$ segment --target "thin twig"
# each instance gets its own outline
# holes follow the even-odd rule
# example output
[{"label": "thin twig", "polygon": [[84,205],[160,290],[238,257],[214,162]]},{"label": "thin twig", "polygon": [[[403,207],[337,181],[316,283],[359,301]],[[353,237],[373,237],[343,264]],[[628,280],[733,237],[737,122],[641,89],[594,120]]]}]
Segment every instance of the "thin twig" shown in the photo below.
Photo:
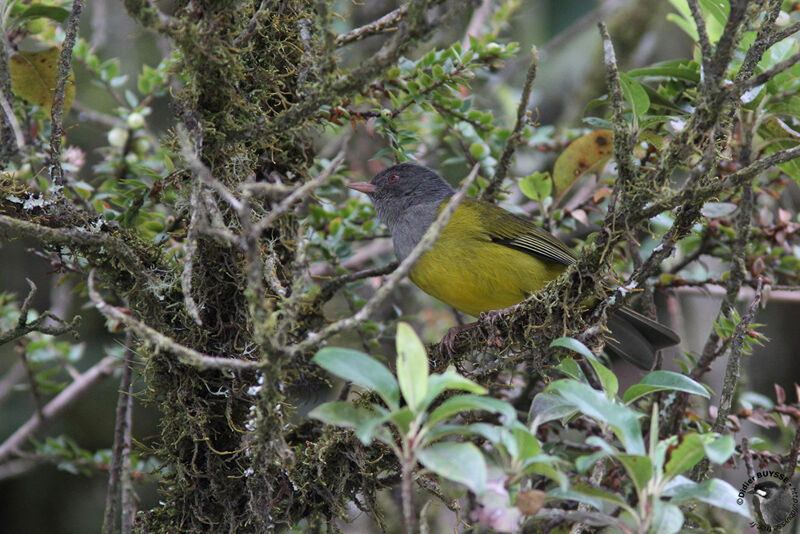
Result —
[{"label": "thin twig", "polygon": [[603,42],[604,62],[606,66],[606,77],[611,99],[613,113],[612,117],[614,154],[618,169],[617,179],[624,194],[627,183],[635,178],[635,169],[632,161],[633,153],[633,138],[627,122],[624,117],[623,98],[621,85],[614,47],[605,24],[601,22],[598,25]]},{"label": "thin twig", "polygon": [[126,435],[130,435],[131,430],[125,416],[129,406],[132,402],[132,379],[133,353],[131,346],[134,338],[130,332],[126,336],[125,356],[123,364],[117,403],[113,445],[109,467],[109,479],[105,505],[105,510],[102,530],[102,534],[112,534],[117,531],[117,521],[120,516],[121,500],[121,481],[123,474],[124,457],[128,455],[130,451],[124,447]]},{"label": "thin twig", "polygon": [[[14,328],[5,331],[0,333],[0,345],[4,344],[24,336],[31,332],[35,331],[54,336],[61,335],[68,332],[75,331],[81,320],[81,316],[75,316],[69,323],[49,311],[44,312],[31,322],[27,321],[27,309],[30,305],[30,299],[35,291],[35,285],[29,280],[33,288],[21,310],[18,325]],[[53,320],[58,325],[45,325],[46,320]]]},{"label": "thin twig", "polygon": [[[0,235],[12,237],[27,237],[51,245],[66,245],[72,247],[86,247],[102,255],[115,258],[115,264],[124,266],[125,270],[143,287],[160,298],[159,283],[151,273],[151,269],[147,269],[142,262],[142,253],[132,250],[124,240],[102,232],[94,232],[73,228],[54,228],[0,214]],[[6,341],[0,333],[0,344]],[[90,260],[98,261],[96,257]]]},{"label": "thin twig", "polygon": [[66,26],[65,36],[58,62],[58,71],[55,90],[51,110],[51,116],[52,120],[50,142],[50,174],[51,182],[54,187],[54,193],[57,197],[63,194],[64,176],[61,160],[61,147],[63,131],[63,112],[66,86],[71,70],[72,53],[76,40],[79,23],[83,7],[83,0],[74,0]]},{"label": "thin twig", "polygon": [[787,461],[784,472],[785,478],[790,481],[794,477],[797,466],[798,458],[800,454],[800,421],[795,421],[798,425],[787,457]]},{"label": "thin twig", "polygon": [[341,150],[329,165],[317,176],[294,190],[291,194],[286,197],[265,216],[254,225],[254,229],[257,235],[259,235],[273,224],[277,219],[288,211],[297,201],[306,197],[308,193],[328,181],[344,160],[345,156],[345,147],[343,146]]},{"label": "thin twig", "polygon": [[[703,70],[706,75],[710,75],[712,70],[710,67],[713,56],[713,52],[705,22],[698,6],[698,0],[688,0],[688,4],[693,20],[694,20],[701,52],[701,57]],[[712,84],[704,84],[703,87],[708,90]]]},{"label": "thin twig", "polygon": [[11,130],[13,133],[17,149],[18,152],[23,149],[25,145],[25,139],[18,121],[14,112],[10,101],[2,91],[0,91],[0,107],[6,119],[6,124],[10,125]]},{"label": "thin twig", "polygon": [[411,270],[419,259],[433,244],[457,207],[463,199],[469,186],[473,183],[477,176],[480,167],[476,164],[471,171],[459,189],[450,199],[447,204],[439,213],[438,217],[428,229],[421,240],[369,300],[356,314],[330,324],[317,333],[309,333],[306,339],[291,348],[292,354],[303,354],[316,348],[328,338],[333,335],[353,327],[368,319],[373,312],[391,293],[397,285]]},{"label": "thin twig", "polygon": [[[128,386],[127,396],[128,400],[125,407],[122,452],[121,509],[121,534],[132,534],[134,524],[136,509],[135,493],[133,487],[133,471],[131,461],[131,454],[133,442],[132,435],[133,385],[131,380]],[[132,363],[132,350],[126,353],[126,366],[131,369]]]},{"label": "thin twig", "polygon": [[409,4],[406,3],[389,13],[370,23],[337,36],[335,40],[336,47],[340,47],[354,41],[358,41],[370,36],[386,31],[393,31],[397,28],[391,28],[391,26],[401,21],[408,9]]},{"label": "thin twig", "polygon": [[529,66],[517,109],[516,123],[511,134],[507,139],[493,177],[489,181],[480,198],[484,200],[490,201],[503,182],[507,175],[512,158],[519,143],[525,127],[530,121],[530,113],[527,109],[537,70],[537,52],[535,46],[531,50],[531,62]]},{"label": "thin twig", "polygon": [[367,278],[386,275],[394,271],[398,267],[399,263],[395,261],[385,265],[373,267],[355,272],[345,274],[332,279],[323,284],[317,299],[323,302],[329,300],[337,290],[351,282]]}]

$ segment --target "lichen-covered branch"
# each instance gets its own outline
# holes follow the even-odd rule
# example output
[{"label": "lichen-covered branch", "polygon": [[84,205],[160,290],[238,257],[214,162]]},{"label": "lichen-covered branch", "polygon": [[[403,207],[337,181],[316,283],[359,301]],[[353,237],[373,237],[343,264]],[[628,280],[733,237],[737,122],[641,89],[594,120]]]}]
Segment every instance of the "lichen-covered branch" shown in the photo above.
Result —
[{"label": "lichen-covered branch", "polygon": [[51,108],[50,165],[50,177],[55,196],[61,196],[64,183],[63,169],[61,163],[61,147],[63,130],[62,126],[64,101],[67,82],[72,69],[71,64],[73,49],[76,41],[79,23],[83,8],[83,0],[73,0],[71,11],[67,23],[64,40],[59,58],[56,85]]}]

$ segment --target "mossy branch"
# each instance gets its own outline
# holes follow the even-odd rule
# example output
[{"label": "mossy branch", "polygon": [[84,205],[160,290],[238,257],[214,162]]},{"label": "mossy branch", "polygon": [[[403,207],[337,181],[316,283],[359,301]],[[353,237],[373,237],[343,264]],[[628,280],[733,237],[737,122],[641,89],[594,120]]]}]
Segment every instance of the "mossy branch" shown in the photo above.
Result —
[{"label": "mossy branch", "polygon": [[189,347],[184,346],[155,329],[134,318],[125,310],[107,303],[95,288],[94,269],[88,275],[88,288],[89,296],[98,311],[107,318],[120,323],[139,337],[154,346],[157,350],[161,350],[176,355],[182,363],[204,370],[256,370],[259,366],[259,362],[203,354]]}]

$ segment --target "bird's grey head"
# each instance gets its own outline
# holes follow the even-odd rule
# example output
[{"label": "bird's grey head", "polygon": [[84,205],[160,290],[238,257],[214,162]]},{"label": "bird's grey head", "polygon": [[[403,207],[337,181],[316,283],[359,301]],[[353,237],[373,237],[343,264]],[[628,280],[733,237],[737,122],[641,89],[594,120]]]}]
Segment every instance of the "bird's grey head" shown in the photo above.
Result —
[{"label": "bird's grey head", "polygon": [[428,204],[436,207],[444,200],[454,194],[453,188],[436,172],[426,167],[409,163],[402,163],[388,168],[375,175],[370,182],[350,184],[349,187],[368,194],[378,215],[390,228],[407,213],[410,208],[421,205]]},{"label": "bird's grey head", "polygon": [[766,481],[756,484],[751,492],[749,492],[765,500],[769,500],[779,494],[783,489],[781,485],[773,481]]}]

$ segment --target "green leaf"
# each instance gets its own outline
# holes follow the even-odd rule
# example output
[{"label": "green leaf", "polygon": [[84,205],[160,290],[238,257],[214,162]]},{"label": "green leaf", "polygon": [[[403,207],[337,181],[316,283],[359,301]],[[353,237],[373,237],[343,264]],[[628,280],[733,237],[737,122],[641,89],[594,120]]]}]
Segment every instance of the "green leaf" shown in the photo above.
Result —
[{"label": "green leaf", "polygon": [[565,490],[568,488],[569,482],[568,477],[559,469],[554,468],[548,463],[533,460],[525,463],[523,473],[527,475],[532,474],[539,474],[551,479],[558,484],[560,489]]},{"label": "green leaf", "polygon": [[541,446],[538,439],[526,427],[516,427],[512,429],[512,434],[517,443],[518,455],[517,455],[520,460],[525,460],[539,455],[541,451]]},{"label": "green leaf", "polygon": [[571,358],[563,358],[555,367],[556,370],[570,378],[584,382],[587,381],[585,376],[575,360]]},{"label": "green leaf", "polygon": [[627,74],[632,77],[664,77],[684,80],[696,83],[700,81],[699,65],[693,61],[681,60],[675,60],[656,64],[649,67],[631,70]]},{"label": "green leaf", "polygon": [[730,435],[719,436],[715,437],[706,435],[704,442],[704,448],[706,456],[713,463],[721,464],[727,461],[731,456],[735,449],[735,443],[733,437]]},{"label": "green leaf", "polygon": [[650,100],[643,86],[630,76],[624,73],[620,73],[620,80],[623,96],[630,106],[635,117],[634,124],[644,116],[650,106]]},{"label": "green leaf", "polygon": [[561,396],[556,394],[543,392],[536,395],[531,406],[530,412],[533,417],[532,430],[535,431],[535,427],[549,421],[570,417],[579,410],[573,404],[567,401]]},{"label": "green leaf", "polygon": [[486,146],[480,142],[474,141],[469,147],[469,152],[472,157],[476,159],[480,159],[486,152]]},{"label": "green leaf", "polygon": [[355,428],[355,435],[364,445],[368,445],[374,438],[387,444],[392,444],[393,440],[392,436],[385,424],[391,418],[392,412],[379,417],[375,417],[364,421]]},{"label": "green leaf", "polygon": [[724,510],[738,514],[748,519],[753,520],[748,506],[737,504],[738,491],[728,483],[718,479],[711,479],[698,484],[688,481],[684,484],[677,485],[664,493],[665,496],[671,496],[670,503],[677,505],[693,501],[699,501]]},{"label": "green leaf", "polygon": [[601,511],[604,511],[602,503],[606,502],[624,509],[635,516],[635,512],[622,497],[605,489],[595,488],[585,483],[578,483],[568,490],[556,489],[548,491],[548,498],[556,498],[572,500],[588,504]]},{"label": "green leaf", "polygon": [[618,380],[615,374],[608,368],[595,358],[595,359],[589,361],[597,374],[603,389],[606,393],[607,397],[612,399],[616,398],[619,388]]},{"label": "green leaf", "polygon": [[671,450],[664,471],[664,479],[669,480],[691,468],[695,465],[705,456],[704,443],[702,437],[695,433],[691,433],[680,436],[678,445]]},{"label": "green leaf", "polygon": [[444,390],[459,390],[482,395],[487,393],[486,388],[458,374],[451,365],[444,373],[431,375],[428,380],[427,393],[421,404],[421,409],[426,409]]},{"label": "green leaf", "polygon": [[25,9],[16,16],[21,19],[24,18],[38,18],[43,17],[51,19],[61,23],[67,19],[70,13],[69,10],[57,6],[38,4],[34,4]]},{"label": "green leaf", "polygon": [[415,413],[420,411],[422,404],[427,392],[428,384],[429,367],[426,350],[424,346],[410,325],[404,322],[399,322],[397,328],[396,346],[397,354],[397,372],[400,389],[407,403]]},{"label": "green leaf", "polygon": [[694,380],[682,374],[670,371],[653,371],[642,378],[639,383],[632,386],[626,390],[623,396],[624,403],[630,403],[638,398],[653,392],[667,390],[684,392],[701,396],[706,398],[710,398],[708,391],[700,384]]},{"label": "green leaf", "polygon": [[581,341],[568,337],[562,337],[555,340],[551,343],[550,347],[563,347],[583,355],[591,364],[597,374],[603,388],[609,398],[616,397],[618,390],[618,380],[615,374],[598,360],[596,356]]},{"label": "green leaf", "polygon": [[313,409],[309,414],[310,417],[317,419],[327,424],[350,428],[354,428],[373,418],[382,418],[381,414],[365,408],[357,407],[350,403],[345,401],[331,401],[323,404]]},{"label": "green leaf", "polygon": [[596,356],[580,341],[570,337],[561,337],[551,342],[550,347],[563,347],[578,353],[584,356],[589,360],[596,359]]},{"label": "green leaf", "polygon": [[649,532],[664,534],[674,534],[680,531],[684,521],[684,517],[679,507],[673,504],[660,501],[661,500],[653,500],[652,517],[652,523]]},{"label": "green leaf", "polygon": [[633,481],[639,495],[641,495],[650,480],[653,476],[653,466],[649,456],[633,455],[619,453],[614,455],[623,465]]},{"label": "green leaf", "polygon": [[358,385],[378,393],[390,409],[396,410],[399,405],[399,391],[398,384],[391,372],[382,364],[368,355],[356,350],[336,347],[326,347],[317,352],[311,361],[337,376]]},{"label": "green leaf", "polygon": [[542,204],[545,199],[549,197],[552,191],[552,182],[549,173],[536,172],[520,180],[519,185],[521,192],[529,198]]},{"label": "green leaf", "polygon": [[487,466],[483,456],[476,446],[471,443],[441,442],[418,451],[417,456],[420,462],[428,469],[443,478],[465,485],[476,495],[482,494],[486,486],[487,474]]},{"label": "green leaf", "polygon": [[644,443],[638,420],[640,414],[606,397],[604,393],[596,390],[585,384],[580,383],[573,380],[563,379],[550,384],[544,391],[556,392],[573,405],[585,415],[609,424],[629,454],[640,455],[645,455]]},{"label": "green leaf", "polygon": [[504,417],[504,424],[511,424],[517,420],[516,411],[509,403],[494,398],[467,394],[462,394],[446,400],[431,413],[425,426],[431,427],[437,423],[447,419],[461,412],[475,410],[483,410],[497,413]]},{"label": "green leaf", "polygon": [[395,425],[399,432],[405,436],[408,432],[411,424],[415,417],[415,415],[408,407],[404,407],[399,410],[391,412],[387,420]]}]

